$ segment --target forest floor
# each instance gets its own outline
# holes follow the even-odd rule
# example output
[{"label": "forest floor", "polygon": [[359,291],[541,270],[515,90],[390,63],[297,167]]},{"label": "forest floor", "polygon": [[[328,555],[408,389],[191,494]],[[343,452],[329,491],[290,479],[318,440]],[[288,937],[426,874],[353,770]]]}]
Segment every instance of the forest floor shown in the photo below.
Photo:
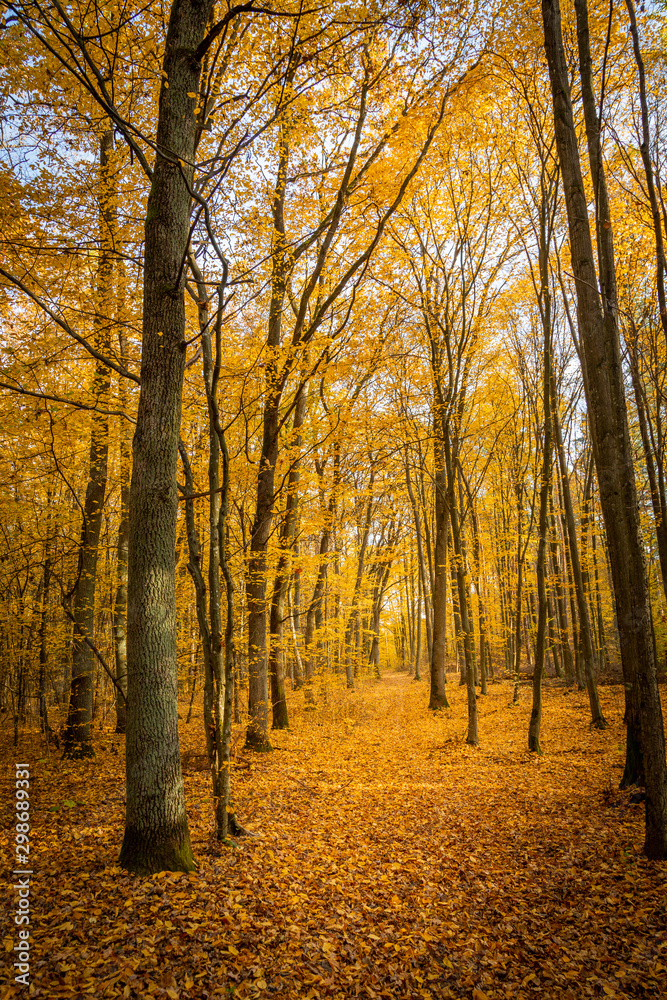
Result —
[{"label": "forest floor", "polygon": [[[272,734],[275,753],[259,755],[242,752],[242,730],[238,727],[233,782],[237,818],[257,836],[240,840],[236,848],[220,848],[211,838],[210,778],[204,767],[201,716],[181,728],[188,813],[198,872],[131,878],[116,866],[123,830],[124,742],[109,729],[98,731],[96,760],[78,765],[46,757],[37,734],[22,734],[17,757],[8,731],[0,736],[0,749],[7,764],[2,788],[3,868],[11,887],[13,760],[31,763],[32,844],[30,997],[211,998],[455,998],[459,1000],[605,997],[667,997],[667,865],[642,858],[643,808],[617,789],[624,760],[621,687],[600,690],[610,727],[602,733],[589,729],[586,694],[546,686],[541,758],[526,752],[531,688],[522,684],[520,706],[512,708],[510,682],[495,683],[478,703],[480,748],[466,746],[466,689],[447,684],[452,708],[436,715],[427,712],[427,684],[389,673],[379,682],[364,681],[353,694],[333,686],[318,693],[319,709],[305,713],[301,693],[290,697],[292,730]],[[5,966],[0,997],[27,996],[28,990],[11,985],[15,893],[8,887],[2,901]]]}]

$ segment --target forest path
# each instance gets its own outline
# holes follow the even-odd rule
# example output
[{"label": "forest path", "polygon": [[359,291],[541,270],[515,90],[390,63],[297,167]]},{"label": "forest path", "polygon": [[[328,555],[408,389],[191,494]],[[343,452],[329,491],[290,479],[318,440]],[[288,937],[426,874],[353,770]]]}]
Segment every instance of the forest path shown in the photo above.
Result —
[{"label": "forest path", "polygon": [[274,754],[237,753],[232,783],[239,820],[257,835],[223,850],[211,841],[210,779],[197,765],[203,750],[201,717],[181,727],[188,809],[199,872],[189,876],[163,874],[150,879],[129,877],[115,866],[122,833],[122,740],[105,731],[96,762],[76,765],[52,760],[36,763],[33,995],[60,996],[293,998],[372,997],[498,999],[667,996],[666,865],[641,858],[643,808],[616,791],[623,759],[622,692],[618,687],[601,689],[610,728],[602,733],[589,729],[586,695],[546,686],[541,758],[525,751],[531,690],[522,685],[520,706],[512,708],[509,682],[490,685],[488,697],[478,699],[480,748],[466,746],[466,688],[447,684],[452,709],[433,715],[427,711],[427,682],[415,683],[403,674],[388,674],[379,681],[363,681],[353,693],[333,684],[317,692],[318,709],[306,713],[301,693],[290,696],[291,731],[273,733]]}]

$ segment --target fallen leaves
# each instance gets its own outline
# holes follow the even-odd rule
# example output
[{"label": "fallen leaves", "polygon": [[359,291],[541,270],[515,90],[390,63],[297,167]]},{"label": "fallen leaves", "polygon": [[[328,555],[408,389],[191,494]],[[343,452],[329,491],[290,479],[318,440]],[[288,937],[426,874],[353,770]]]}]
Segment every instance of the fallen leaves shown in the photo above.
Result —
[{"label": "fallen leaves", "polygon": [[[292,732],[275,733],[275,743],[291,753],[274,753],[234,772],[235,807],[241,820],[263,836],[222,849],[209,838],[212,825],[208,773],[193,768],[185,777],[198,872],[188,875],[163,872],[146,880],[126,875],[115,864],[123,825],[122,753],[104,752],[115,738],[105,733],[96,763],[42,762],[34,823],[35,854],[32,996],[48,998],[122,997],[126,1000],[231,998],[382,998],[440,1000],[578,1000],[585,997],[662,997],[667,976],[665,866],[641,858],[643,806],[630,804],[626,793],[603,794],[617,785],[622,760],[621,691],[602,689],[611,728],[603,733],[589,731],[583,696],[545,689],[543,759],[525,753],[525,713],[507,708],[508,688],[495,684],[479,703],[481,748],[472,751],[460,738],[466,696],[450,684],[451,711],[432,716],[425,708],[425,687],[396,674],[352,693],[330,691],[326,708],[305,714],[293,697]],[[183,747],[193,761],[202,751],[200,726],[182,727]],[[67,800],[78,805],[50,813],[50,805]],[[20,995],[10,984],[3,997]]]}]

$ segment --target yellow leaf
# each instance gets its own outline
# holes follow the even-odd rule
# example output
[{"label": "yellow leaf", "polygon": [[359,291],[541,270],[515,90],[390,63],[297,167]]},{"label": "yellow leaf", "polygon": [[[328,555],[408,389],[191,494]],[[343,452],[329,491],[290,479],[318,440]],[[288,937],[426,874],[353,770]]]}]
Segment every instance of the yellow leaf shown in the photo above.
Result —
[{"label": "yellow leaf", "polygon": [[11,937],[7,937],[3,939],[4,941],[5,952],[11,952],[13,949],[13,940]]},{"label": "yellow leaf", "polygon": [[187,98],[196,98],[197,96],[197,94],[193,92],[188,92],[187,96],[189,97]]},{"label": "yellow leaf", "polygon": [[128,1000],[130,996],[130,989],[129,985],[124,986],[123,995],[124,1000]]},{"label": "yellow leaf", "polygon": [[478,989],[474,989],[472,995],[472,1000],[488,1000],[487,995],[482,991]]},{"label": "yellow leaf", "polygon": [[603,986],[603,991],[606,995],[611,996],[615,996],[616,994],[615,990],[609,986],[605,984]]},{"label": "yellow leaf", "polygon": [[233,945],[229,944],[227,949],[229,953],[235,956],[237,956],[239,953],[238,949]]},{"label": "yellow leaf", "polygon": [[259,979],[255,981],[255,987],[260,990],[263,990],[267,988],[267,984],[265,980],[263,979]]},{"label": "yellow leaf", "polygon": [[188,991],[189,990],[194,986],[194,981],[190,975],[186,973],[185,982],[185,987]]},{"label": "yellow leaf", "polygon": [[171,1000],[178,1000],[179,995],[177,991],[173,988],[169,988],[165,990],[167,995]]}]

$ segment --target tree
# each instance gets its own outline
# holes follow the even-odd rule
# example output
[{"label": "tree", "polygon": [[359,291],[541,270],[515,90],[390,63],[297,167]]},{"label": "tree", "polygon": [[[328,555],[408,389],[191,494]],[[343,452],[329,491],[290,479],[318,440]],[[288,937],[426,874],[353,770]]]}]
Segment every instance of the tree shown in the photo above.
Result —
[{"label": "tree", "polygon": [[157,152],[146,213],[141,382],[130,490],[130,525],[128,571],[128,651],[127,798],[126,827],[120,858],[122,867],[139,873],[194,869],[185,805],[178,737],[176,693],[175,552],[177,507],[176,473],[185,354],[185,264],[189,241],[196,125],[194,110],[200,82],[202,51],[209,19],[208,0],[173,0],[163,58],[163,75],[156,140]]},{"label": "tree", "polygon": [[558,0],[541,0],[545,40],[554,109],[554,123],[568,217],[572,263],[577,292],[577,312],[592,442],[613,577],[624,677],[626,685],[627,755],[625,780],[643,776],[646,783],[646,828],[645,851],[651,858],[667,856],[667,774],[664,735],[653,648],[651,619],[622,375],[616,312],[615,276],[610,214],[601,155],[598,113],[591,82],[591,65],[586,4],[580,0],[576,2],[580,69],[590,163],[596,206],[598,256],[602,294],[598,293],[597,277],[571,102],[569,80],[563,47]]}]

